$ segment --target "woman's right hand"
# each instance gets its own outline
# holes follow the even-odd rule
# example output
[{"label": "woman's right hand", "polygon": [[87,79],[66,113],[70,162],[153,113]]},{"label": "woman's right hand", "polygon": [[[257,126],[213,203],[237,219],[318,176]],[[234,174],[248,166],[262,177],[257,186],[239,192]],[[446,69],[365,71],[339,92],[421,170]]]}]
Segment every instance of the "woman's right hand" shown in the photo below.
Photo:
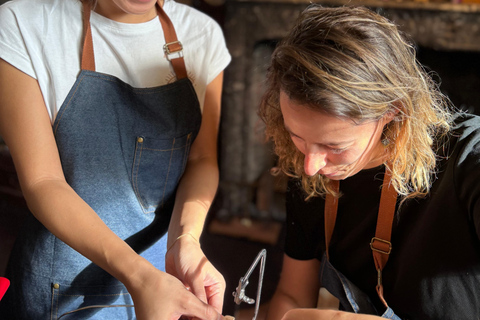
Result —
[{"label": "woman's right hand", "polygon": [[[201,301],[182,284],[182,282],[173,276],[161,271],[150,265],[143,270],[139,268],[135,275],[130,279],[131,281],[127,288],[131,295],[134,302],[137,319],[142,320],[174,320],[178,319],[182,316],[186,316],[206,320],[217,320],[224,319],[213,307]],[[146,260],[144,264],[149,264]]]}]

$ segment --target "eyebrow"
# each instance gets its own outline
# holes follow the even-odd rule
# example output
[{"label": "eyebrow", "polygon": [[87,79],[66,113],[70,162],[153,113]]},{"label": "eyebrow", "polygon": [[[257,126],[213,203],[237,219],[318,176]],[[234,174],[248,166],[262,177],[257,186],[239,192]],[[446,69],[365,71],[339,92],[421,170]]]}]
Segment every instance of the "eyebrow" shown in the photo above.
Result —
[{"label": "eyebrow", "polygon": [[[348,145],[348,144],[353,142],[355,140],[349,140],[345,141],[338,142],[324,143],[319,143],[315,142],[315,144],[320,145],[326,146],[337,147],[343,145]],[[298,135],[293,132],[286,124],[284,124],[286,131],[295,136],[301,139],[303,139]]]}]

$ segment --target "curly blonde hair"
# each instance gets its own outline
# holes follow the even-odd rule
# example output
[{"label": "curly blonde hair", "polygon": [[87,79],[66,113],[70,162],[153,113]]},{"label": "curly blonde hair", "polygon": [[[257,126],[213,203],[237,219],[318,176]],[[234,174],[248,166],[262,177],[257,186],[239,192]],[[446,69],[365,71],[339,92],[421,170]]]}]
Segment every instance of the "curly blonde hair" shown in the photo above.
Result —
[{"label": "curly blonde hair", "polygon": [[303,186],[309,197],[332,193],[328,183],[329,179],[319,174],[308,176],[304,173],[304,155],[297,150],[284,126],[284,122],[279,103],[280,90],[292,100],[311,109],[338,117],[346,118],[358,123],[380,119],[389,112],[397,112],[395,118],[384,128],[382,139],[389,142],[387,149],[390,158],[384,163],[392,174],[392,183],[403,199],[426,196],[430,189],[437,159],[434,141],[449,132],[453,118],[452,107],[449,101],[440,91],[437,85],[417,61],[414,47],[392,22],[368,9],[361,7],[340,7],[330,8],[311,4],[300,16],[292,30],[275,48],[267,74],[266,85],[267,89],[261,101],[259,115],[266,125],[266,136],[274,142],[279,167],[285,174],[302,179]]}]

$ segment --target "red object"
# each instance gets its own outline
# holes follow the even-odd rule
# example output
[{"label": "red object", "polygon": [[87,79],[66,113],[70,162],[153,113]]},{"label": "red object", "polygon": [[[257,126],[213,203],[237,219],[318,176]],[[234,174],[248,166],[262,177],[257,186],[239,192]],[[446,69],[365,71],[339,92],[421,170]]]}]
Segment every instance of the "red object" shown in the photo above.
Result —
[{"label": "red object", "polygon": [[2,299],[10,284],[10,282],[7,278],[1,277],[0,278],[0,300]]}]

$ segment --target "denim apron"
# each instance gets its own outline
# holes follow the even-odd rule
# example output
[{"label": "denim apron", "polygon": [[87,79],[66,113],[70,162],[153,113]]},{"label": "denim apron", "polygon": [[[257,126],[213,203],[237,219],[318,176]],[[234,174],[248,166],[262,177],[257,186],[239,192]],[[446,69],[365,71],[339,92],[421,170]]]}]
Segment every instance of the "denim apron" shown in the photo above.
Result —
[{"label": "denim apron", "polygon": [[[325,239],[326,251],[323,256],[321,263],[321,269],[319,274],[321,286],[328,290],[331,294],[337,298],[343,310],[350,312],[366,314],[380,315],[368,296],[333,266],[329,260],[329,246],[335,223],[338,204],[338,199],[329,194],[326,196],[325,209]],[[388,305],[383,296],[382,275],[382,271],[388,259],[391,249],[390,237],[392,224],[394,215],[397,195],[396,191],[390,183],[391,177],[390,173],[386,172],[384,178],[377,224],[376,233],[370,244],[374,258],[375,264],[378,274],[377,292],[386,309],[380,317],[388,319],[401,320]],[[339,189],[339,181],[332,181],[331,183],[334,190],[338,193]]]},{"label": "denim apron", "polygon": [[[93,45],[89,20],[90,14],[89,1],[84,1],[84,22],[85,40],[82,58],[82,70],[57,115],[53,128],[66,180],[72,187],[95,211],[111,230],[160,270],[164,270],[166,247],[166,235],[173,207],[176,188],[184,171],[191,146],[200,128],[201,114],[198,99],[191,82],[187,77],[181,49],[171,22],[159,5],[157,9],[166,38],[165,57],[171,61],[178,80],[174,83],[152,88],[134,88],[113,76],[95,72]],[[1,310],[0,318],[7,314],[6,319],[64,319],[135,319],[135,314],[132,300],[123,284],[57,238],[32,216],[18,239],[10,264],[8,277],[12,282],[12,286],[2,302],[5,310]],[[163,59],[164,53],[159,51],[159,59]],[[177,53],[177,58],[170,60],[171,55]]]}]

